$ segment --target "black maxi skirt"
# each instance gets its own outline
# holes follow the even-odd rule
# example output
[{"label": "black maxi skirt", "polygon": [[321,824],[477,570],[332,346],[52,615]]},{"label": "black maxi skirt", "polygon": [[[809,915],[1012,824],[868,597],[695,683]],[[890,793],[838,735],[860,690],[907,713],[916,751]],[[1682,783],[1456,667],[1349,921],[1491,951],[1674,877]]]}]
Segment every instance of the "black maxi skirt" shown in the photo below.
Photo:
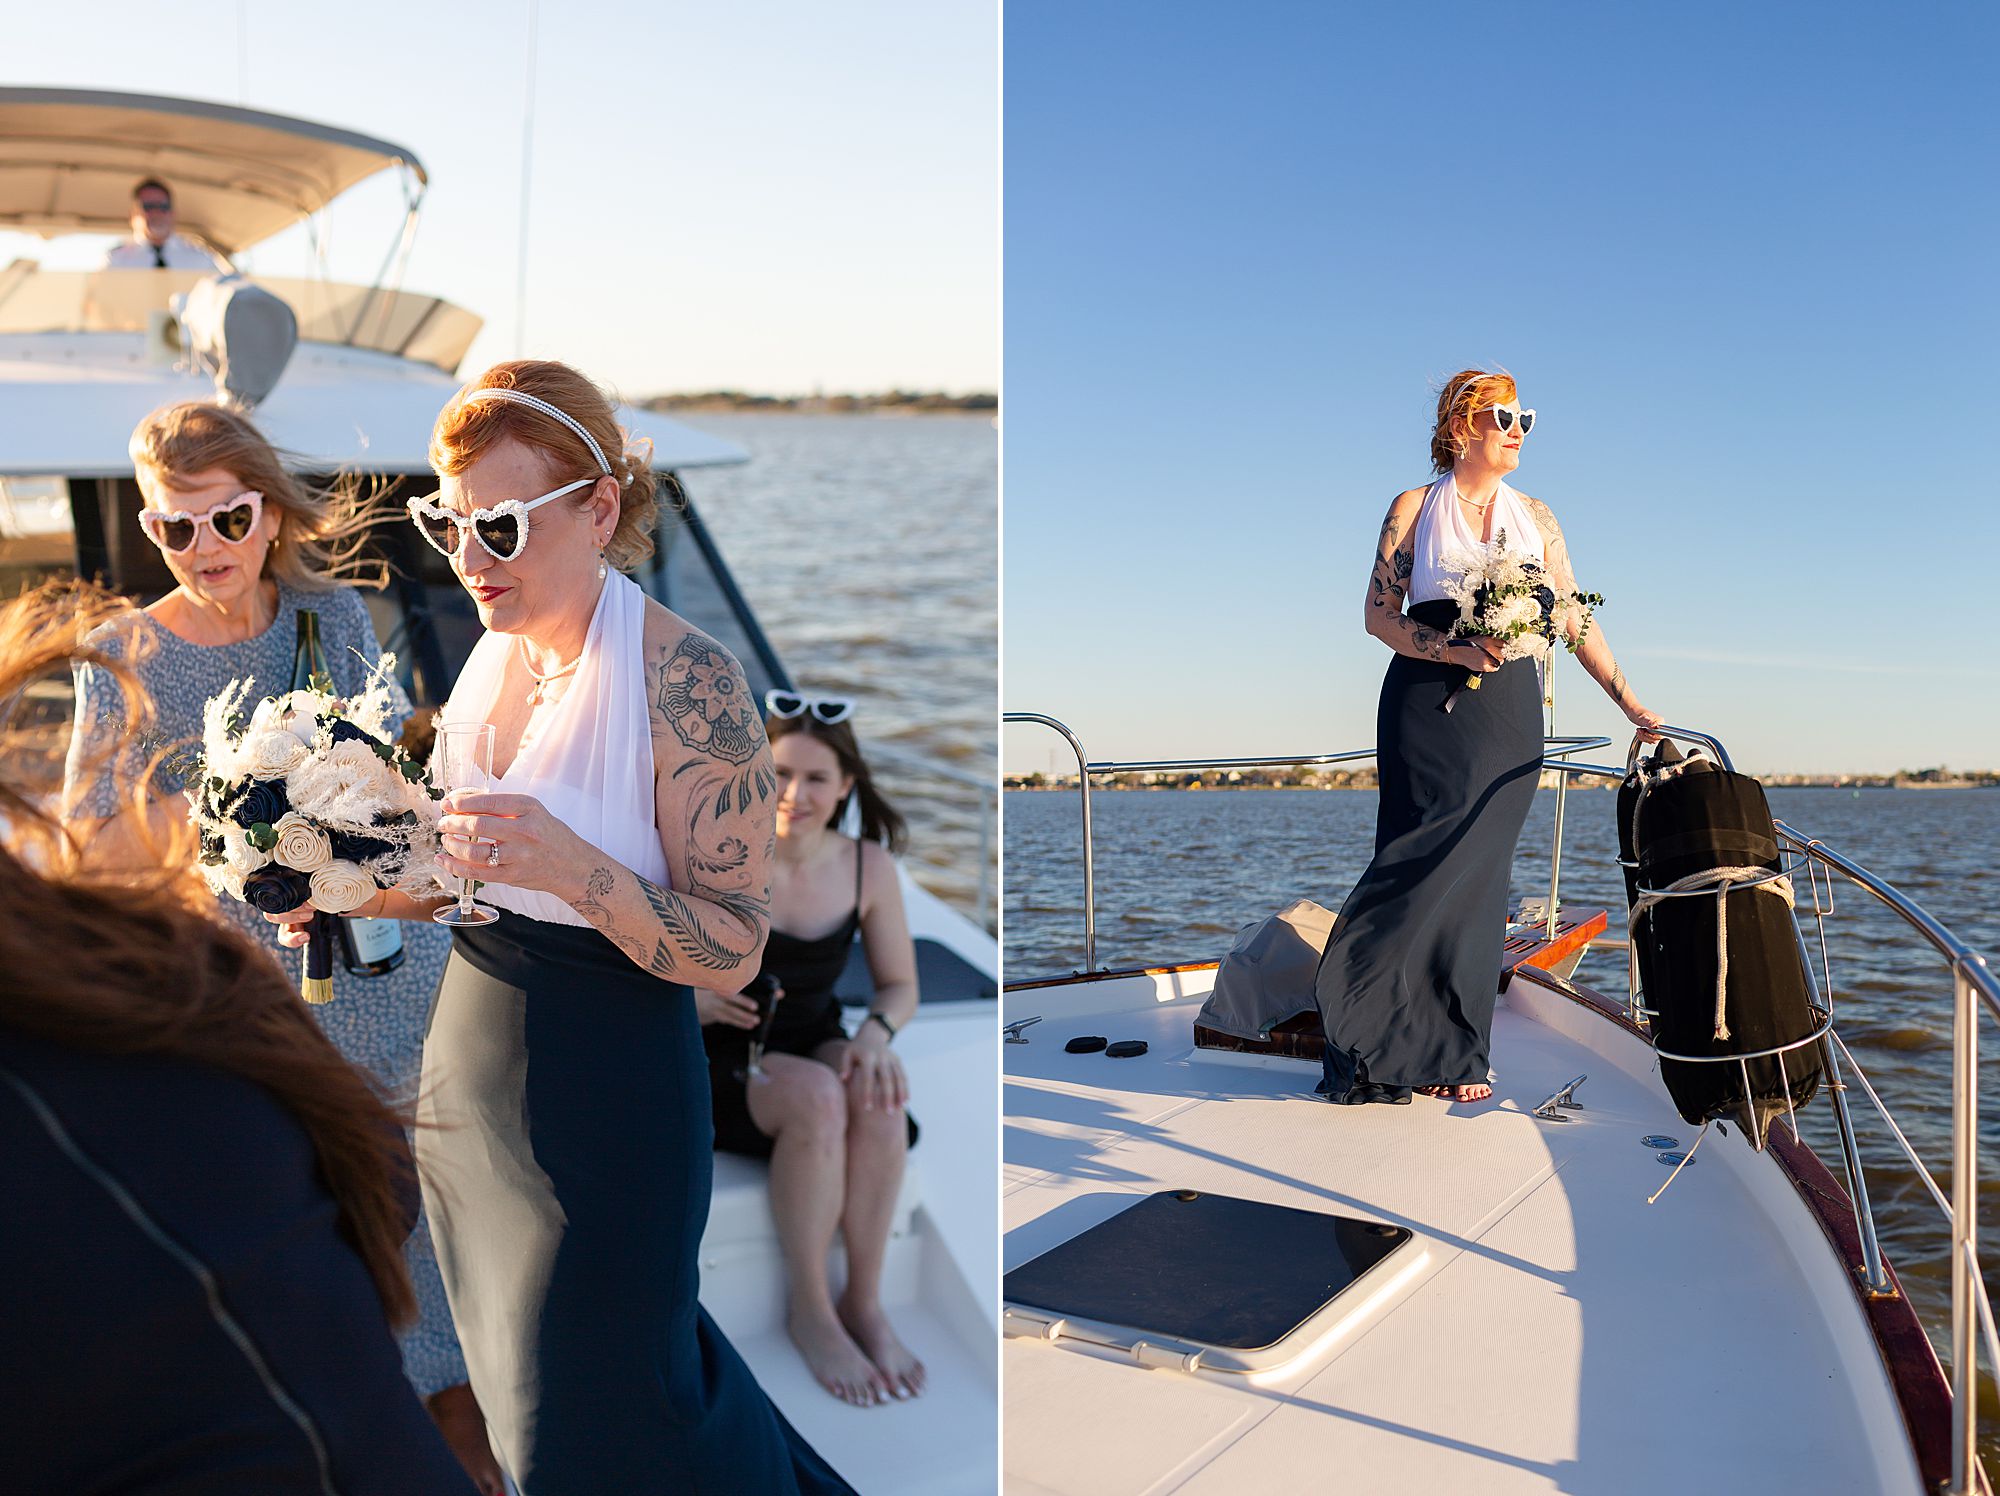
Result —
[{"label": "black maxi skirt", "polygon": [[[1317,972],[1316,996],[1327,1038],[1322,1091],[1333,1101],[1404,1101],[1416,1085],[1484,1083],[1488,1074],[1491,1025],[1503,956],[1513,852],[1535,791],[1542,752],[1541,694],[1536,662],[1517,659],[1484,676],[1479,689],[1460,691],[1450,714],[1441,706],[1468,673],[1463,667],[1396,655],[1385,676],[1378,707],[1377,749],[1380,791],[1374,858],[1346,900]],[[1410,617],[1442,631],[1457,617],[1455,603],[1439,601],[1413,605]]]},{"label": "black maxi skirt", "polygon": [[457,931],[427,1036],[418,1135],[420,1170],[444,1281],[474,1388],[503,1462],[525,1496],[732,1492],[852,1496],[851,1489],[790,1426],[698,1303],[698,1248],[710,1205],[713,1163],[707,1066],[690,989],[646,975],[597,931],[504,914],[495,925]]}]

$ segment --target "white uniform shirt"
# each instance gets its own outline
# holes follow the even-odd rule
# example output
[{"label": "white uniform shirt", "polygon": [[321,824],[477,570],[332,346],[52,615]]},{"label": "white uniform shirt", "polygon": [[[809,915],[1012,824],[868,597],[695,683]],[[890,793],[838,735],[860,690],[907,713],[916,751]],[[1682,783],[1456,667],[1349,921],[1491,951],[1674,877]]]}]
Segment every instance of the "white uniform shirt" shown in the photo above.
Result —
[{"label": "white uniform shirt", "polygon": [[[176,233],[170,236],[160,248],[168,269],[226,273],[230,268],[226,263],[206,249]],[[143,239],[131,239],[112,247],[106,254],[104,269],[160,269],[153,244]]]}]

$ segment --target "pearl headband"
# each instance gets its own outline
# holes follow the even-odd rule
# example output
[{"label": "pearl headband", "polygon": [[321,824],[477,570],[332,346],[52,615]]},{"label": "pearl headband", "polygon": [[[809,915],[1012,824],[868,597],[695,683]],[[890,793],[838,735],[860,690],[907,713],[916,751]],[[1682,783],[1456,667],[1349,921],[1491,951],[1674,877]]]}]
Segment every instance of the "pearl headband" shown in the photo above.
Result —
[{"label": "pearl headband", "polygon": [[[470,392],[464,399],[464,404],[487,400],[500,400],[523,405],[552,417],[573,431],[587,445],[604,475],[611,476],[612,470],[600,446],[582,424],[554,405],[535,396],[511,388],[487,387]],[[629,476],[620,482],[629,485]]]}]

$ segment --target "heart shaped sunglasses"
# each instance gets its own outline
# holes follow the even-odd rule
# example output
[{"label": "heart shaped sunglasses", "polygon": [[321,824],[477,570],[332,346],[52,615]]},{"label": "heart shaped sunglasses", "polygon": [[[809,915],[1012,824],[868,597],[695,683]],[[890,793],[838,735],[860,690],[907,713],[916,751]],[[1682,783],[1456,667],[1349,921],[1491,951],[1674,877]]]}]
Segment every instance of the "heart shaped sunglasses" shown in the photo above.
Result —
[{"label": "heart shaped sunglasses", "polygon": [[1494,415],[1497,427],[1502,434],[1512,431],[1517,420],[1521,434],[1526,435],[1532,430],[1536,419],[1536,412],[1532,409],[1519,410],[1505,406],[1488,407]]},{"label": "heart shaped sunglasses", "polygon": [[774,688],[766,692],[764,699],[768,714],[781,720],[789,720],[809,712],[817,720],[827,726],[836,725],[850,717],[855,703],[849,698],[829,696],[816,696]]},{"label": "heart shaped sunglasses", "polygon": [[169,510],[142,509],[139,516],[141,528],[150,540],[163,551],[173,553],[185,552],[195,544],[200,528],[205,525],[220,542],[233,546],[242,544],[256,531],[261,517],[261,492],[247,491],[224,503],[198,514]]},{"label": "heart shaped sunglasses", "polygon": [[524,552],[530,526],[529,512],[555,499],[596,483],[598,479],[585,477],[529,501],[507,500],[493,507],[475,509],[468,517],[439,506],[436,492],[406,499],[406,507],[423,535],[435,549],[448,558],[456,555],[462,542],[462,532],[469,527],[474,538],[496,561],[511,562]]}]

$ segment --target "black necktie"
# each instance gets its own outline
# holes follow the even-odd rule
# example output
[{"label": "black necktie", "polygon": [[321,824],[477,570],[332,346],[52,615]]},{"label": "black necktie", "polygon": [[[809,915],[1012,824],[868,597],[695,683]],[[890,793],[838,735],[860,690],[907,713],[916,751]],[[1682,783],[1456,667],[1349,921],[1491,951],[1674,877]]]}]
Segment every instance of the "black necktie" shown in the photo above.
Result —
[{"label": "black necktie", "polygon": [[164,245],[156,244],[152,246],[155,257],[156,268],[168,268],[164,252]]}]

